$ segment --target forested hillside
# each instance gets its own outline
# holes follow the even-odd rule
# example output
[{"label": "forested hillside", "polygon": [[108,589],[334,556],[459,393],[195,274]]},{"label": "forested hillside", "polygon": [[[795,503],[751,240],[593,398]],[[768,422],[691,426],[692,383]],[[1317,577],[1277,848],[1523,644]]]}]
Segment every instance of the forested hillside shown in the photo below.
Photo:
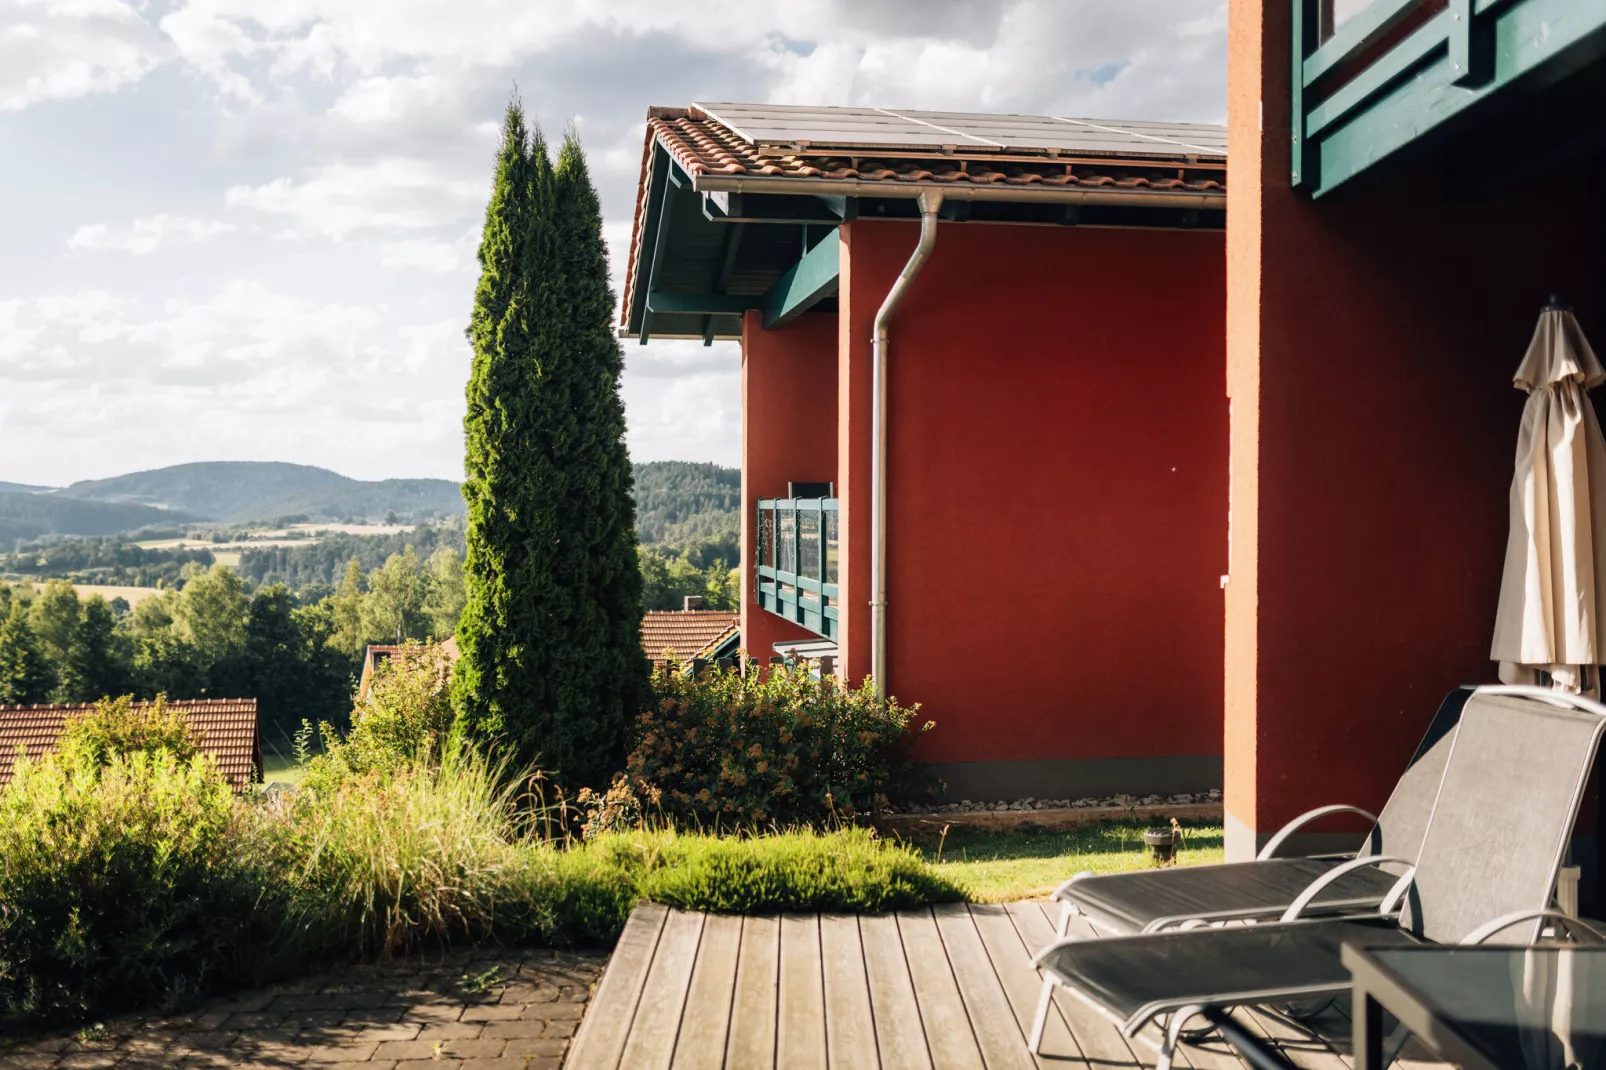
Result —
[{"label": "forested hillside", "polygon": [[402,518],[461,514],[464,508],[457,482],[438,479],[396,479],[371,482],[356,480],[322,468],[274,462],[200,462],[73,484],[50,496],[163,506],[207,519],[232,522],[259,521],[298,515],[314,520],[376,519],[393,512]]},{"label": "forested hillside", "polygon": [[712,464],[685,462],[653,462],[634,465],[638,514],[639,557],[643,574],[645,608],[650,611],[680,609],[687,594],[704,597],[706,608],[735,609],[739,590],[735,569],[739,562],[740,498],[740,470]]},{"label": "forested hillside", "polygon": [[[634,464],[638,535],[642,544],[673,543],[737,530],[737,520],[740,504],[740,470],[707,463],[665,461]],[[684,526],[694,519],[698,520],[695,529]]]},{"label": "forested hillside", "polygon": [[18,540],[29,540],[48,533],[92,536],[105,535],[151,525],[186,521],[194,518],[187,514],[154,508],[147,505],[80,500],[49,494],[0,492],[0,549],[8,549]]}]

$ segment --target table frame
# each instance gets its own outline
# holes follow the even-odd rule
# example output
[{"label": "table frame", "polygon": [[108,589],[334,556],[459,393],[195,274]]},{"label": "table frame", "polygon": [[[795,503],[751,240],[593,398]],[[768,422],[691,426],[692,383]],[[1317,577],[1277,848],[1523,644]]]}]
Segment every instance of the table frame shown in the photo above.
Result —
[{"label": "table frame", "polygon": [[[1384,1070],[1384,1047],[1383,1012],[1387,1010],[1437,1057],[1456,1064],[1464,1070],[1502,1070],[1449,1023],[1431,1000],[1372,956],[1368,948],[1346,943],[1341,949],[1342,961],[1352,974],[1353,1050],[1354,1070]],[[1441,949],[1425,947],[1408,951],[1413,954],[1432,954]]]}]

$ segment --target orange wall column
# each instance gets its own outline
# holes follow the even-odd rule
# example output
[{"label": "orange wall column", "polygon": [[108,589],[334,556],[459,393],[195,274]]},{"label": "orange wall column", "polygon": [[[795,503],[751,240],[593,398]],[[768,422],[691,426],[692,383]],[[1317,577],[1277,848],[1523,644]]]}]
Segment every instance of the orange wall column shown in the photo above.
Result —
[{"label": "orange wall column", "polygon": [[819,639],[807,630],[759,607],[754,600],[754,563],[756,559],[756,502],[762,498],[786,497],[788,481],[830,481],[837,477],[836,407],[837,403],[836,316],[829,314],[806,314],[782,330],[763,331],[761,313],[749,312],[744,319],[742,346],[742,397],[741,643],[749,655],[764,664],[772,654],[775,641]]},{"label": "orange wall column", "polygon": [[[1573,166],[1486,192],[1455,194],[1449,157],[1430,151],[1411,162],[1385,161],[1360,180],[1317,201],[1290,187],[1290,6],[1286,0],[1231,0],[1229,14],[1228,387],[1232,405],[1230,574],[1225,607],[1225,760],[1228,857],[1244,858],[1287,820],[1316,805],[1347,802],[1374,810],[1384,802],[1443,696],[1457,685],[1495,680],[1489,649],[1508,524],[1507,498],[1523,396],[1511,383],[1548,293],[1565,295],[1598,345],[1601,336],[1602,204],[1588,168]],[[1352,847],[1356,836],[1335,823],[1323,832]]]}]

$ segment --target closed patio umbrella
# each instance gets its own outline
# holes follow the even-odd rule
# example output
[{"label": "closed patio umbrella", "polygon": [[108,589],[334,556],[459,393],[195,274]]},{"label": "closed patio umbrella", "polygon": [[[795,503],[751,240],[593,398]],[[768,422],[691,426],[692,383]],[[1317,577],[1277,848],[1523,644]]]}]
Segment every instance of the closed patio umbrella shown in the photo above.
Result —
[{"label": "closed patio umbrella", "polygon": [[1515,385],[1529,393],[1520,428],[1510,500],[1510,530],[1491,653],[1504,683],[1535,683],[1544,672],[1558,688],[1599,696],[1598,666],[1606,659],[1606,460],[1606,440],[1586,391],[1606,381],[1606,374],[1571,311],[1553,301],[1542,313],[1527,354],[1513,377]]}]

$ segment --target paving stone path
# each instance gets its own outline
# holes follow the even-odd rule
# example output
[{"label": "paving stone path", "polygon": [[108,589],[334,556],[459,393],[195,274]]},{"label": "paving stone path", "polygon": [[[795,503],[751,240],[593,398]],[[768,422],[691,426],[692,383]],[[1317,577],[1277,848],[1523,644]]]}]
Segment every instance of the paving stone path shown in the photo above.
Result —
[{"label": "paving stone path", "polygon": [[70,1070],[80,1068],[236,1067],[263,1070],[294,1066],[387,1070],[557,1070],[606,961],[607,952],[497,951],[457,952],[374,966],[362,966],[210,1002],[185,1015],[116,1018],[70,1033],[31,1039],[8,1047],[0,1040],[0,1065],[9,1070]]}]

